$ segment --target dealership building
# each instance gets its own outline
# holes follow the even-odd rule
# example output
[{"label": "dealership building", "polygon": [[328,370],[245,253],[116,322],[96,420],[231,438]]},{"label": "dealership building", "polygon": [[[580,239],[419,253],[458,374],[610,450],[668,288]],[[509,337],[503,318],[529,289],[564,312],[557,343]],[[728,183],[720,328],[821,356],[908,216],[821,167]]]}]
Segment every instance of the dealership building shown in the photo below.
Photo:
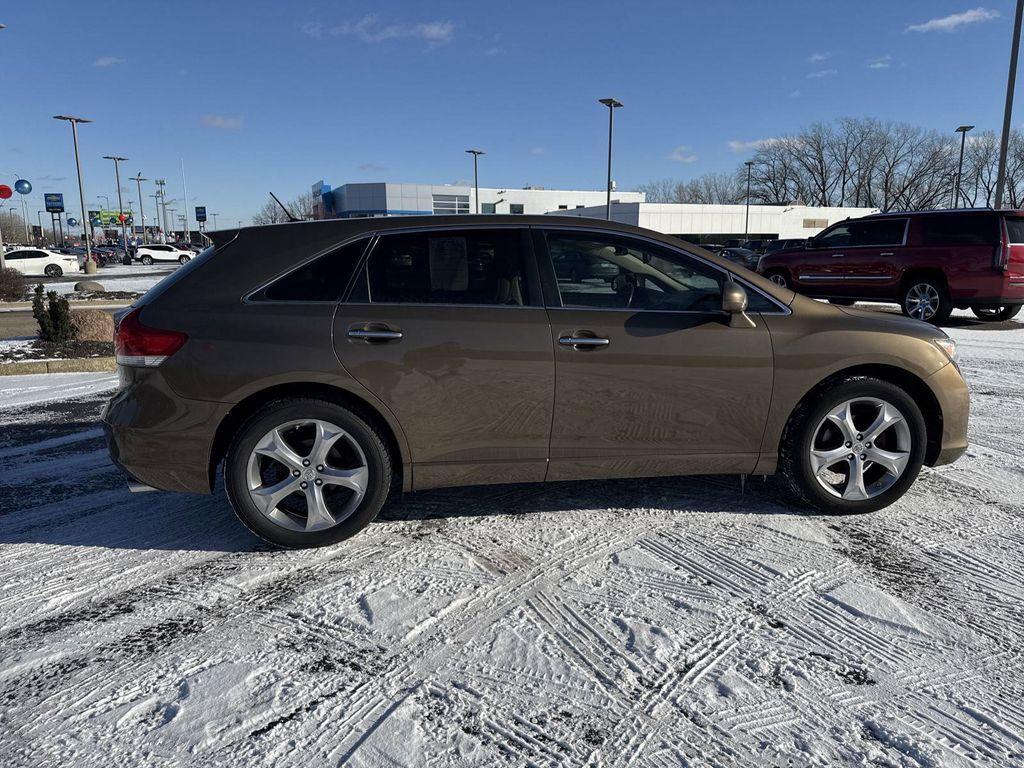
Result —
[{"label": "dealership building", "polygon": [[[809,238],[835,222],[878,212],[875,208],[815,207],[799,205],[749,205],[749,226],[747,206],[740,204],[711,204],[647,203],[644,193],[613,191],[611,209],[613,220],[676,236],[694,243],[722,243],[727,240],[744,238],[747,231],[752,239]],[[312,186],[317,199],[315,218],[351,218],[412,215],[469,214],[477,210],[473,186],[393,183],[389,182],[351,183],[333,188],[321,181]],[[533,187],[521,188],[486,188],[480,187],[480,214],[567,215],[604,219],[606,213],[606,192],[602,190],[556,190]]]}]

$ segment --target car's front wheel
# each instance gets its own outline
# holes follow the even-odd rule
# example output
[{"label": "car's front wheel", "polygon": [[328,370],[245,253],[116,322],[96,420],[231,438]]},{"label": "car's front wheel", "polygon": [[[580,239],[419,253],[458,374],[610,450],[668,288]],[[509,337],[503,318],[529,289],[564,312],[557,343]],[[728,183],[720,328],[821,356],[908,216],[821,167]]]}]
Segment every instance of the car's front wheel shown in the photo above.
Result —
[{"label": "car's front wheel", "polygon": [[853,377],[845,380],[799,406],[788,422],[780,448],[779,472],[797,499],[823,512],[838,514],[870,512],[887,506],[901,497],[917,477],[923,464],[927,439],[927,429],[920,409],[908,393],[892,383],[870,377]]},{"label": "car's front wheel", "polygon": [[773,270],[765,273],[765,277],[783,288],[790,288],[788,274],[782,270]]},{"label": "car's front wheel", "polygon": [[149,266],[153,264],[153,259],[150,255],[146,254],[140,258],[140,262],[145,266]]},{"label": "car's front wheel", "polygon": [[392,463],[383,438],[367,419],[335,403],[315,398],[273,401],[247,420],[234,438],[225,458],[225,485],[230,502],[241,521],[257,535],[274,544],[293,548],[325,546],[339,542],[362,530],[375,517],[389,495],[392,479]]},{"label": "car's front wheel", "polygon": [[1004,321],[1014,318],[1020,311],[1023,305],[1005,305],[997,307],[971,307],[972,313],[980,320],[987,322],[997,322]]},{"label": "car's front wheel", "polygon": [[45,267],[44,271],[45,275],[52,278],[56,278],[62,276],[63,272],[62,268],[58,265],[54,264],[50,264]]}]

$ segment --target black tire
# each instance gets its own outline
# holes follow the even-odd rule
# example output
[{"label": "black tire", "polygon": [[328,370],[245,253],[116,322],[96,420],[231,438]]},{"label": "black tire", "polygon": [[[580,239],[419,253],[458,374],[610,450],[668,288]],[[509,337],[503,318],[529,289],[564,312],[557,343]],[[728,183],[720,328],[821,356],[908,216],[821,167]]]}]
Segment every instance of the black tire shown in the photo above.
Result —
[{"label": "black tire", "polygon": [[[778,472],[790,495],[798,502],[828,514],[855,514],[871,512],[886,507],[901,497],[917,477],[923,464],[927,441],[927,431],[923,415],[914,400],[906,391],[887,381],[869,377],[849,377],[829,386],[802,402],[791,416],[780,442]],[[878,398],[889,403],[901,412],[909,428],[911,438],[910,455],[903,472],[890,487],[875,497],[863,500],[847,500],[829,493],[814,477],[809,455],[817,428],[827,413],[845,401],[859,397]]]},{"label": "black tire", "polygon": [[141,264],[148,266],[153,265],[153,260],[150,255],[146,254],[141,257],[140,260]]},{"label": "black tire", "polygon": [[767,271],[764,276],[769,280],[779,285],[784,288],[791,289],[789,274],[785,271],[776,269]]},{"label": "black tire", "polygon": [[[943,323],[948,319],[954,307],[944,281],[934,277],[922,277],[907,280],[903,287],[900,297],[900,306],[904,315],[936,325]],[[919,314],[913,301],[913,297],[923,292],[932,292],[936,299],[934,311],[928,309]]]},{"label": "black tire", "polygon": [[185,255],[183,255],[179,257],[178,261],[180,265],[183,265],[187,263],[190,259],[190,257]]},{"label": "black tire", "polygon": [[851,306],[855,304],[857,300],[851,299],[841,299],[831,298],[828,299],[829,303],[834,305],[841,306]]},{"label": "black tire", "polygon": [[[302,548],[328,546],[349,538],[367,526],[376,516],[388,497],[392,486],[393,463],[384,438],[368,419],[334,402],[311,398],[273,400],[246,420],[234,437],[227,452],[224,464],[225,489],[232,508],[245,526],[256,535],[273,544],[288,548]],[[252,501],[247,485],[247,468],[249,458],[258,441],[268,432],[277,426],[299,419],[321,419],[341,427],[356,442],[363,453],[369,473],[365,495],[351,515],[332,527],[317,531],[295,531],[279,526],[263,515]]]},{"label": "black tire", "polygon": [[59,265],[55,264],[49,264],[44,268],[44,272],[46,276],[53,278],[61,277],[63,274],[63,269]]},{"label": "black tire", "polygon": [[971,311],[978,319],[984,322],[996,322],[1005,321],[1013,318],[1021,311],[1022,305],[1004,305],[997,307],[978,307],[972,306]]}]

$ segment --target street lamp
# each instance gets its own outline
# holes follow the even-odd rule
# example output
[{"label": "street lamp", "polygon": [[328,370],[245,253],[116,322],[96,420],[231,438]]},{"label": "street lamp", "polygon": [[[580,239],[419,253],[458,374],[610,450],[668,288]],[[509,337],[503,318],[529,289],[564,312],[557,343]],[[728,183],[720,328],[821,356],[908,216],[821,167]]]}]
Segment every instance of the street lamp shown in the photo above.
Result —
[{"label": "street lamp", "polygon": [[605,98],[598,101],[609,108],[608,154],[606,196],[606,221],[611,219],[610,208],[612,185],[612,147],[613,119],[614,109],[623,107],[622,103],[613,98]]},{"label": "street lamp", "polygon": [[995,208],[999,209],[1002,205],[1002,196],[1005,179],[1006,162],[1016,75],[1022,20],[1024,13],[1024,0],[1017,0],[1009,70],[999,157],[995,197]]},{"label": "street lamp", "polygon": [[115,179],[117,186],[117,193],[119,205],[118,212],[122,230],[122,244],[126,254],[128,251],[128,247],[126,223],[126,219],[123,213],[123,204],[122,195],[119,177],[119,162],[128,160],[128,158],[117,156],[103,156],[103,159],[108,159],[114,161],[115,171]]},{"label": "street lamp", "polygon": [[217,216],[220,214],[214,213],[210,213],[209,215],[213,220],[214,230],[216,231],[218,227],[217,224]]},{"label": "street lamp", "polygon": [[[165,216],[169,214],[170,215],[169,222],[170,231],[166,234],[170,235],[173,234],[173,227],[175,222],[175,218],[174,214],[177,212],[178,208],[166,208],[166,202],[164,208],[165,212]],[[174,241],[178,240],[175,236]]]},{"label": "street lamp", "polygon": [[467,149],[466,152],[473,155],[475,198],[475,213],[480,214],[479,188],[478,177],[478,156],[486,153],[484,151],[477,149]]},{"label": "street lamp", "polygon": [[149,180],[141,176],[141,171],[139,171],[135,177],[130,177],[130,180],[135,180],[137,183],[137,187],[140,210],[140,216],[142,228],[144,244],[148,244],[148,239],[146,231],[146,225],[143,206],[143,202],[141,190],[141,182]]},{"label": "street lamp", "polygon": [[747,169],[746,200],[745,225],[745,239],[749,239],[749,216],[750,200],[751,178],[751,169],[754,161],[745,161],[745,165]]},{"label": "street lamp", "polygon": [[955,131],[961,134],[961,143],[956,181],[956,200],[953,208],[958,208],[960,204],[960,197],[962,193],[962,168],[966,135],[967,132],[974,128],[974,125],[960,125]]},{"label": "street lamp", "polygon": [[84,189],[79,154],[77,132],[77,124],[82,123],[88,123],[93,122],[88,119],[67,115],[58,115],[53,118],[71,123],[81,207],[83,232],[86,249],[85,272],[89,274],[96,274],[97,268],[92,256],[90,232],[91,224],[88,219],[85,203]]},{"label": "street lamp", "polygon": [[40,239],[44,247],[46,245],[45,232],[43,228],[42,223],[41,217],[42,211],[37,210],[37,220],[40,232]]}]

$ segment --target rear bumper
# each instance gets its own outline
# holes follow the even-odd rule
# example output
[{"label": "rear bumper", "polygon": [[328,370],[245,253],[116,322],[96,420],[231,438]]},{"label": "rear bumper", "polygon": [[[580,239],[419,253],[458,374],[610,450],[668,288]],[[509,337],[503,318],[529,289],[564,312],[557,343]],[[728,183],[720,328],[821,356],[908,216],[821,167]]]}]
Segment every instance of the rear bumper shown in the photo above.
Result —
[{"label": "rear bumper", "polygon": [[101,419],[111,458],[135,483],[162,490],[201,493],[209,493],[211,489],[210,457],[217,426],[229,408],[227,404],[184,399],[174,394],[157,370],[130,369],[121,371],[126,384],[105,406]]},{"label": "rear bumper", "polygon": [[991,308],[1009,305],[1024,304],[1024,275],[993,270],[986,275],[950,279],[950,294],[955,304],[962,306],[970,306]]},{"label": "rear bumper", "polygon": [[967,384],[957,366],[951,362],[929,377],[926,382],[938,401],[942,416],[942,431],[937,453],[932,455],[929,462],[933,467],[954,462],[964,453],[968,445],[967,436],[970,401]]}]

